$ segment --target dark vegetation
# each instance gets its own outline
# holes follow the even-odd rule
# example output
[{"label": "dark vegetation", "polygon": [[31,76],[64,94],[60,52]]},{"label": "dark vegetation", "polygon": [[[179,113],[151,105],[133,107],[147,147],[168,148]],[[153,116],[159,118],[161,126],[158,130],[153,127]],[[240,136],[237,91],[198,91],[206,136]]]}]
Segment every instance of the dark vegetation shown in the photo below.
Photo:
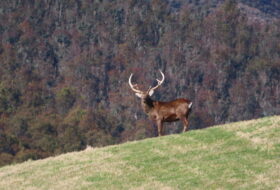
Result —
[{"label": "dark vegetation", "polygon": [[[131,91],[128,85],[128,78],[131,72],[135,72],[135,79],[145,88],[154,83],[158,73],[158,69],[162,69],[166,76],[165,84],[155,93],[155,98],[165,101],[181,97],[187,97],[193,101],[193,111],[190,117],[190,128],[195,129],[202,128],[215,124],[253,118],[280,113],[280,22],[273,15],[273,9],[267,9],[271,19],[264,20],[256,14],[254,19],[239,9],[235,1],[231,0],[217,4],[199,4],[199,1],[129,0],[108,1],[96,0],[67,0],[17,1],[0,1],[0,165],[32,159],[37,159],[65,152],[83,149],[88,145],[101,146],[154,136],[154,129],[140,108],[140,102]],[[182,124],[166,126],[170,133],[181,131]],[[254,7],[258,8],[273,2],[279,7],[275,0]]]}]

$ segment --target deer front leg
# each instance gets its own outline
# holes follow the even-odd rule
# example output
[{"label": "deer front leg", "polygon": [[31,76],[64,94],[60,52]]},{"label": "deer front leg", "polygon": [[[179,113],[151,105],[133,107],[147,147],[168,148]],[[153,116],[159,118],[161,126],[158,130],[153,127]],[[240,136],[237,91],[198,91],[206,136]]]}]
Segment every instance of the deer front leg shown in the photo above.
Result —
[{"label": "deer front leg", "polygon": [[182,120],[184,126],[183,131],[184,132],[186,132],[188,129],[189,123],[187,118],[185,117],[184,117],[180,120]]},{"label": "deer front leg", "polygon": [[158,136],[163,136],[163,122],[161,120],[157,120]]}]

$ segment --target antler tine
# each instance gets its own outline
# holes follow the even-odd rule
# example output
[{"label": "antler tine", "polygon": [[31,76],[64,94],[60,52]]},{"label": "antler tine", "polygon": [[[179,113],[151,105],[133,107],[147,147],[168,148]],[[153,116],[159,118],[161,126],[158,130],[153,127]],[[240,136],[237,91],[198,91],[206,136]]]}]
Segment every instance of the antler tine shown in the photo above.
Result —
[{"label": "antler tine", "polygon": [[129,78],[129,84],[132,90],[137,93],[144,93],[142,91],[134,88],[136,86],[137,88],[137,84],[133,85],[131,82],[131,79],[133,75],[133,74],[132,72]]},{"label": "antler tine", "polygon": [[148,91],[157,89],[164,81],[165,79],[165,77],[161,70],[159,70],[162,76],[162,79],[161,80],[157,79],[156,79],[158,83],[155,87],[149,89]]}]

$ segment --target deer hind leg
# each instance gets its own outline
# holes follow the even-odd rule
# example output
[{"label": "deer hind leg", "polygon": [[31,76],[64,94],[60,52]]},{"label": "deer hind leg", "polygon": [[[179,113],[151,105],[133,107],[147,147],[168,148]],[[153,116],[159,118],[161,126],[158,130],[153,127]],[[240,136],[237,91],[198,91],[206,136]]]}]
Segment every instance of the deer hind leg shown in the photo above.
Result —
[{"label": "deer hind leg", "polygon": [[158,120],[157,123],[158,132],[158,136],[163,136],[164,135],[163,132],[163,122],[160,120]]},{"label": "deer hind leg", "polygon": [[184,117],[180,120],[182,120],[184,126],[183,131],[184,132],[186,132],[188,130],[189,124],[188,119],[185,117]]}]

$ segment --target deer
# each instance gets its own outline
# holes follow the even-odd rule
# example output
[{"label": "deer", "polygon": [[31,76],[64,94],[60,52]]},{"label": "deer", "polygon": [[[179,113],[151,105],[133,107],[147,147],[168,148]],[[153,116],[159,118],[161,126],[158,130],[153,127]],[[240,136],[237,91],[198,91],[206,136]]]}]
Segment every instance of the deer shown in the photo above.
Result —
[{"label": "deer", "polygon": [[141,99],[141,107],[151,120],[155,122],[157,126],[158,136],[163,136],[164,132],[163,123],[168,122],[173,122],[181,120],[184,126],[183,128],[183,132],[187,131],[189,126],[189,122],[188,117],[191,111],[192,106],[192,102],[188,99],[182,98],[177,99],[167,102],[157,101],[152,99],[151,97],[159,86],[161,86],[165,79],[165,76],[161,70],[159,70],[162,77],[162,79],[161,80],[157,79],[157,85],[153,87],[150,86],[148,90],[147,91],[143,91],[139,89],[138,84],[132,84],[131,80],[133,75],[133,73],[132,72],[130,76],[128,82],[130,87],[135,93],[135,95]]}]

